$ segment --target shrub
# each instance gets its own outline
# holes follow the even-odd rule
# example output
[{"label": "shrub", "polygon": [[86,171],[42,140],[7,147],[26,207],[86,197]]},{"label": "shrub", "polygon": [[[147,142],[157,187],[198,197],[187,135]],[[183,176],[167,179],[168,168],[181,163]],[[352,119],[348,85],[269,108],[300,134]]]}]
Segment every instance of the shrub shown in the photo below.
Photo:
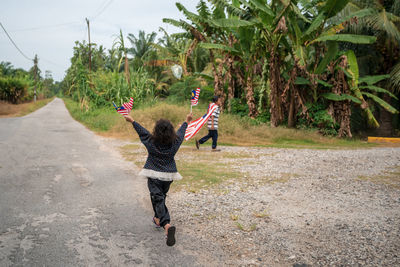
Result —
[{"label": "shrub", "polygon": [[11,103],[16,104],[21,101],[21,100],[26,94],[28,86],[27,82],[22,79],[18,78],[8,77],[0,77],[0,99],[3,100],[11,102]]},{"label": "shrub", "polygon": [[309,117],[300,116],[298,123],[298,128],[307,128],[311,126],[311,128],[318,128],[320,133],[324,135],[333,135],[333,136],[337,135],[337,131],[339,128],[339,126],[328,112],[324,104],[318,103],[312,104],[308,103],[306,106],[308,107],[308,113]]}]

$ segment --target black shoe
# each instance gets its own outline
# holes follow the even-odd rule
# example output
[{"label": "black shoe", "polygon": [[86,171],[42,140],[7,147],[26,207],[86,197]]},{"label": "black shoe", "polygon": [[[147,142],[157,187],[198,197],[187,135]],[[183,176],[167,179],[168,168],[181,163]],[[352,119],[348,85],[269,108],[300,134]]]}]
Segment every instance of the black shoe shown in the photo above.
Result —
[{"label": "black shoe", "polygon": [[195,138],[196,148],[199,149],[200,144],[198,140],[196,139]]},{"label": "black shoe", "polygon": [[175,243],[176,242],[175,237],[175,233],[176,229],[175,226],[170,226],[168,229],[167,239],[166,242],[167,246],[173,246]]}]

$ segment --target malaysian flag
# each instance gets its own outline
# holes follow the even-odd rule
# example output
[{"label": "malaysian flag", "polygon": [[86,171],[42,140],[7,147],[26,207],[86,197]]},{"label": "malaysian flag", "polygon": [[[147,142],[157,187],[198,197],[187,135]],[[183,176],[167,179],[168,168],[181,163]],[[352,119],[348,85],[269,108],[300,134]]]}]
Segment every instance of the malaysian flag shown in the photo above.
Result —
[{"label": "malaysian flag", "polygon": [[200,92],[200,88],[195,89],[197,90],[192,90],[191,105],[194,106],[198,104],[199,96]]},{"label": "malaysian flag", "polygon": [[122,106],[119,107],[113,102],[114,107],[118,113],[122,115],[123,116],[127,116],[130,112],[132,110],[133,104],[133,98],[131,97],[129,102],[127,103],[123,103]]},{"label": "malaysian flag", "polygon": [[211,103],[208,108],[207,113],[205,114],[201,117],[191,122],[188,126],[185,133],[185,139],[188,140],[194,136],[201,128],[212,114],[217,108],[218,107],[215,103]]}]

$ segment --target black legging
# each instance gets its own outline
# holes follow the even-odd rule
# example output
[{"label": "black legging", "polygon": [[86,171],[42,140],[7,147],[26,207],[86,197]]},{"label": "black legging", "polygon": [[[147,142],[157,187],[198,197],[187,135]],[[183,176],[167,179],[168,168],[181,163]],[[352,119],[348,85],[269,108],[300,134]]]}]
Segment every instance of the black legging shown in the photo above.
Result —
[{"label": "black legging", "polygon": [[209,130],[208,135],[205,136],[200,139],[199,142],[201,144],[205,143],[209,138],[212,138],[212,147],[214,150],[217,146],[218,132],[217,130]]},{"label": "black legging", "polygon": [[170,223],[170,216],[168,210],[168,209],[165,204],[166,197],[170,187],[172,181],[163,181],[156,179],[148,178],[148,186],[150,193],[151,200],[154,212],[154,217],[159,218],[160,220],[160,226],[164,227],[165,225]]}]

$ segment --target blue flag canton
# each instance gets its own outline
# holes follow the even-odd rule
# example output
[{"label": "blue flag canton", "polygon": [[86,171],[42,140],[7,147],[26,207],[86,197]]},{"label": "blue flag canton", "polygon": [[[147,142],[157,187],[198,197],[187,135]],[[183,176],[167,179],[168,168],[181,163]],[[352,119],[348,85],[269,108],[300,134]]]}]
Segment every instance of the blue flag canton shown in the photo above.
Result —
[{"label": "blue flag canton", "polygon": [[192,95],[191,99],[194,100],[195,100],[196,95],[196,91],[194,90],[192,90]]},{"label": "blue flag canton", "polygon": [[122,110],[126,110],[126,108],[122,106],[119,107],[117,106],[116,105],[113,101],[113,104],[116,110],[118,111]]}]

